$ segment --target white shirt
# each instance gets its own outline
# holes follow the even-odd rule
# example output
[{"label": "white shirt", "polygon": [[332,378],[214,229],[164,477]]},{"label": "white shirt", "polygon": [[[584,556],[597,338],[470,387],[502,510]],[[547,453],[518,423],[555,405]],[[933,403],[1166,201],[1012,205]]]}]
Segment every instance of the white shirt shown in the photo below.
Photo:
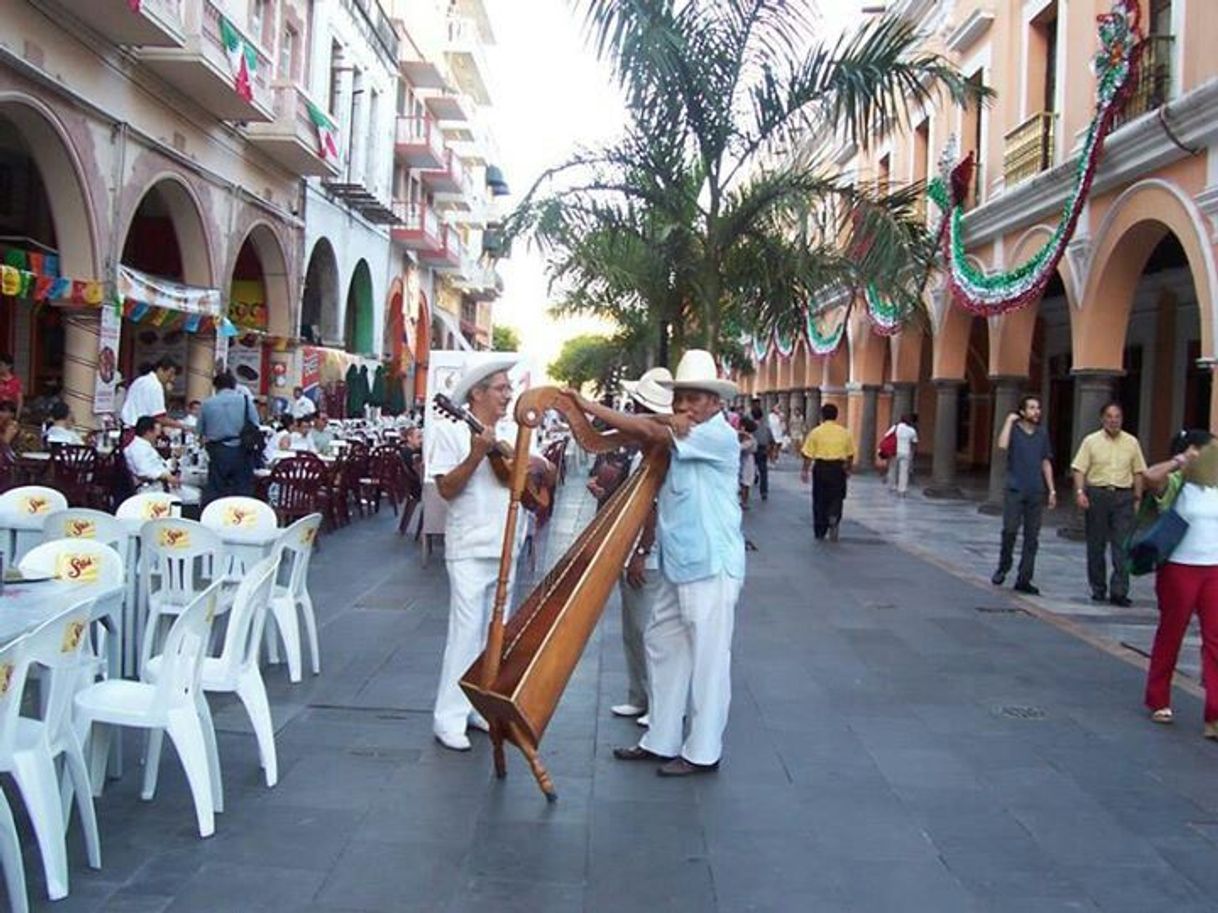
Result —
[{"label": "white shirt", "polygon": [[142,486],[150,480],[159,479],[170,471],[169,465],[160,455],[152,444],[143,437],[134,437],[123,452],[129,469],[136,478],[137,485]]},{"label": "white shirt", "polygon": [[768,425],[775,442],[780,442],[783,438],[785,433],[782,416],[772,411],[768,416]]},{"label": "white shirt", "polygon": [[312,437],[308,431],[303,434],[294,431],[290,433],[288,441],[288,449],[292,451],[304,451],[316,453],[317,449]]},{"label": "white shirt", "polygon": [[914,445],[918,443],[918,436],[915,428],[903,422],[899,422],[895,427],[896,443],[896,456],[908,458],[912,456]]},{"label": "white shirt", "polygon": [[180,420],[185,430],[193,431],[196,429],[198,421],[197,416],[188,413]]},{"label": "white shirt", "polygon": [[141,417],[148,416],[154,417],[166,414],[165,389],[155,371],[151,371],[132,382],[126,396],[120,415],[123,425],[133,427]]},{"label": "white shirt", "polygon": [[292,413],[295,418],[300,418],[312,415],[316,412],[316,406],[310,398],[303,394],[293,402]]},{"label": "white shirt", "polygon": [[[509,488],[499,482],[491,468],[489,458],[483,458],[460,493],[447,503],[445,535],[445,556],[447,560],[471,558],[498,558],[501,551],[510,498]],[[456,468],[471,452],[471,434],[467,425],[444,421],[435,421],[430,451],[426,464],[426,473],[433,479],[446,474]],[[517,525],[516,549],[522,543],[527,523],[524,517],[519,517]],[[496,431],[501,440],[504,436],[502,426]]]},{"label": "white shirt", "polygon": [[48,445],[57,443],[62,444],[79,445],[83,445],[84,441],[80,434],[72,429],[53,424],[47,430],[45,436],[45,440]]},{"label": "white shirt", "polygon": [[1173,563],[1198,566],[1218,566],[1218,487],[1201,486],[1186,482],[1182,487],[1175,503],[1175,510],[1189,525],[1188,530],[1168,559]]}]

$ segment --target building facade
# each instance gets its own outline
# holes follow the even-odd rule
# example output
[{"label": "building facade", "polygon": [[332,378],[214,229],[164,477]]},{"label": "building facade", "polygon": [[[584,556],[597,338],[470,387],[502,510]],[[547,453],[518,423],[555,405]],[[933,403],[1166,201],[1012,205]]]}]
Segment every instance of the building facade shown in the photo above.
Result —
[{"label": "building facade", "polygon": [[[746,383],[748,392],[811,413],[833,400],[848,418],[863,464],[871,463],[876,443],[894,417],[911,411],[919,417],[922,454],[932,457],[931,493],[954,493],[965,473],[983,481],[988,470],[991,498],[1000,494],[1001,466],[991,458],[997,430],[1024,392],[1040,395],[1062,473],[1080,437],[1098,427],[1098,409],[1112,398],[1124,405],[1127,428],[1140,436],[1149,457],[1164,455],[1172,432],[1182,427],[1218,427],[1218,401],[1211,395],[1218,340],[1215,256],[1218,221],[1218,65],[1206,51],[1218,37],[1218,21],[1206,0],[1141,0],[1145,48],[1135,91],[1107,143],[1088,202],[1055,277],[1039,302],[994,318],[975,316],[952,303],[941,276],[932,276],[924,301],[930,321],[887,338],[873,332],[862,307],[853,307],[845,338],[831,356],[813,356],[801,342],[791,357],[769,356]],[[1051,235],[1071,189],[1080,148],[1095,107],[1095,80],[1090,67],[1098,46],[1096,18],[1110,9],[1108,0],[899,0],[894,9],[924,27],[930,47],[951,59],[964,76],[994,89],[992,104],[962,108],[946,104],[916,112],[907,132],[877,139],[868,151],[843,150],[838,163],[864,180],[896,184],[927,180],[949,140],[978,162],[965,220],[966,249],[973,264],[991,272],[1011,269],[1029,260]],[[928,231],[937,225],[938,214],[929,206]]]},{"label": "building facade", "polygon": [[[400,154],[403,115],[417,99],[409,70],[430,64],[439,75],[436,106],[465,104],[463,83],[451,74],[466,54],[477,56],[483,36],[450,27],[463,14],[486,15],[480,3],[391,10],[372,0],[9,0],[0,4],[0,234],[0,350],[12,351],[29,400],[63,396],[81,425],[94,425],[110,410],[114,381],[166,353],[188,366],[175,392],[186,400],[207,395],[217,358],[227,359],[260,394],[286,395],[303,374],[305,346],[354,353],[385,362],[411,386],[413,365],[437,337],[419,300],[436,301],[435,286],[454,289],[456,325],[470,345],[490,341],[490,302],[499,289],[489,260],[482,256],[481,224],[450,213],[487,197],[485,172],[466,167],[456,137],[443,132],[435,167],[405,171]],[[399,240],[410,177],[424,187],[431,180],[437,193],[422,194],[430,212],[441,213],[437,264],[419,256]],[[420,55],[411,28],[426,28],[426,13],[438,22],[437,40]],[[228,320],[236,327],[238,346],[227,345]],[[470,155],[485,154],[486,145],[472,142]],[[456,205],[443,205],[443,192],[458,196]]]}]

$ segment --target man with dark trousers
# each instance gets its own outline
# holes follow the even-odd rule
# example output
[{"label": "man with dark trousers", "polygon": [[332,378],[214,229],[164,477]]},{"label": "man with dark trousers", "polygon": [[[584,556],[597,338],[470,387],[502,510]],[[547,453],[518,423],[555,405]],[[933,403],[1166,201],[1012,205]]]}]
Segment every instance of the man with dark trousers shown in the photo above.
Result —
[{"label": "man with dark trousers", "polygon": [[821,408],[822,422],[808,433],[802,447],[803,466],[800,480],[806,485],[811,478],[814,534],[818,541],[828,535],[831,541],[837,541],[844,500],[854,452],[853,440],[848,430],[837,422],[838,408],[834,403],[828,403]]},{"label": "man with dark trousers", "polygon": [[757,476],[760,495],[763,501],[768,499],[768,482],[769,456],[771,448],[775,441],[765,414],[759,401],[754,401],[750,413],[755,425],[755,429],[753,433],[757,446],[756,453],[760,456],[756,461]]},{"label": "man with dark trousers", "polygon": [[1024,395],[1020,401],[1018,411],[1008,415],[997,441],[997,449],[1006,454],[1006,474],[1004,490],[1003,523],[999,564],[992,578],[993,585],[1001,585],[1012,566],[1015,541],[1022,525],[1023,539],[1020,562],[1014,590],[1036,596],[1040,592],[1032,583],[1043,510],[1046,498],[1050,509],[1056,508],[1056,494],[1052,465],[1052,449],[1047,432],[1041,424],[1041,402],[1035,395]]}]

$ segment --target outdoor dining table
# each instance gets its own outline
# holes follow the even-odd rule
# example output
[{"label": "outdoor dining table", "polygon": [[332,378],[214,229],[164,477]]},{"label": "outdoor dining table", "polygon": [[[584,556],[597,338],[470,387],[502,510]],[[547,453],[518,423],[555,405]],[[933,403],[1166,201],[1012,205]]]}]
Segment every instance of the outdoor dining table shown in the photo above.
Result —
[{"label": "outdoor dining table", "polygon": [[[111,596],[114,589],[100,584],[80,584],[52,578],[38,581],[8,581],[0,592],[0,646],[8,644],[83,599]],[[121,620],[106,615],[105,623],[113,636],[121,636]],[[110,674],[117,677],[119,670],[111,663]]]}]

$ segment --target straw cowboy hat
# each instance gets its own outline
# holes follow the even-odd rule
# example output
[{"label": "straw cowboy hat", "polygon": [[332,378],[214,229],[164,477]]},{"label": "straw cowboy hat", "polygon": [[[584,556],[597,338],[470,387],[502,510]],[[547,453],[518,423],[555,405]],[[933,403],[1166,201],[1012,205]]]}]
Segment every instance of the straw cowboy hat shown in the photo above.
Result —
[{"label": "straw cowboy hat", "polygon": [[458,404],[464,404],[473,388],[496,373],[508,371],[518,363],[518,359],[504,359],[500,358],[472,365],[466,368],[452,390],[451,399]]},{"label": "straw cowboy hat", "polygon": [[666,367],[658,367],[647,370],[637,381],[624,381],[622,385],[629,397],[636,403],[656,414],[671,414],[673,397],[672,390],[665,385],[672,383],[672,376]]},{"label": "straw cowboy hat", "polygon": [[738,393],[737,384],[720,378],[713,357],[707,350],[691,349],[684,353],[678,365],[674,379],[665,385],[675,390],[699,390],[715,394],[722,399],[729,399]]}]

